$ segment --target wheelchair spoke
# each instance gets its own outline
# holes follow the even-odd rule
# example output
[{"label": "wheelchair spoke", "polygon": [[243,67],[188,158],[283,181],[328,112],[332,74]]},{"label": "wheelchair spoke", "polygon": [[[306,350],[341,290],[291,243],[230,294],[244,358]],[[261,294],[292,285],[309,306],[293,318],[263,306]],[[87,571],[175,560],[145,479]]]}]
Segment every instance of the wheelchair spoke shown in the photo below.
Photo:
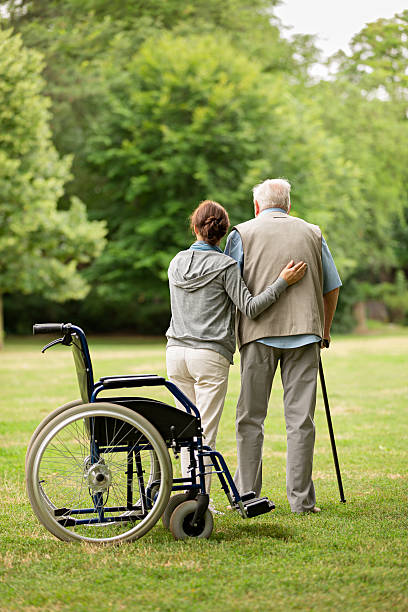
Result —
[{"label": "wheelchair spoke", "polygon": [[[63,457],[67,454],[71,456],[73,460],[77,463],[78,466],[81,465],[81,457],[79,456],[75,456],[66,446],[62,441],[58,440],[56,440],[56,442],[53,446],[54,449],[56,453]],[[59,441],[60,442],[63,448],[59,449],[56,445]]]},{"label": "wheelchair spoke", "polygon": [[82,455],[84,460],[87,455],[87,449],[89,445],[89,437],[85,436],[84,425],[82,422],[80,427],[78,421],[73,424],[75,425],[75,429],[77,433],[77,439],[82,445]]}]

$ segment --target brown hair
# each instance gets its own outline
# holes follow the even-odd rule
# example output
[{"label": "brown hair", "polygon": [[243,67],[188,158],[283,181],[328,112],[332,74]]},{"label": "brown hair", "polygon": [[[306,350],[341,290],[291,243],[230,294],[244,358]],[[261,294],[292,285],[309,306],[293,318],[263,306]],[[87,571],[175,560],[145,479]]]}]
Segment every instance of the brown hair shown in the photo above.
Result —
[{"label": "brown hair", "polygon": [[195,209],[190,218],[190,222],[192,231],[194,234],[194,227],[196,227],[199,234],[203,237],[204,241],[211,245],[215,245],[220,239],[224,237],[227,232],[230,223],[227,211],[217,202],[209,200],[205,200]]}]

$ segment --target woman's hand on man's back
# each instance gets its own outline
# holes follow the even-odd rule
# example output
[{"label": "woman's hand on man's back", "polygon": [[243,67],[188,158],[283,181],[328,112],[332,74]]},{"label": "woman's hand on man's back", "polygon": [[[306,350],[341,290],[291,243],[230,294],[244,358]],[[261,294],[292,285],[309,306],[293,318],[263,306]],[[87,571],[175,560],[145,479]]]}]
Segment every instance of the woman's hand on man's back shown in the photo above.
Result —
[{"label": "woman's hand on man's back", "polygon": [[290,286],[300,280],[304,275],[307,269],[307,265],[304,261],[299,261],[296,265],[292,259],[285,267],[281,272],[279,276],[283,278]]}]

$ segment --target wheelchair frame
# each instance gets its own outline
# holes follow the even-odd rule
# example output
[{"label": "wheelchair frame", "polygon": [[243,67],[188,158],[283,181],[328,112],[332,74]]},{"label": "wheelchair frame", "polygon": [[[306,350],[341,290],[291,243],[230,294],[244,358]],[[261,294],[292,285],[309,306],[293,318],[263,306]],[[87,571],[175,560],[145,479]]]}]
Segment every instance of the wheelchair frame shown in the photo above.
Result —
[{"label": "wheelchair frame", "polygon": [[[273,510],[275,505],[266,498],[256,498],[255,493],[239,494],[223,456],[203,443],[200,414],[197,408],[174,383],[156,375],[104,376],[95,383],[92,363],[86,336],[81,328],[70,323],[34,324],[33,334],[62,333],[61,337],[43,347],[42,352],[57,344],[71,345],[82,399],[64,405],[50,413],[35,430],[27,449],[26,462],[27,490],[34,512],[47,529],[62,540],[83,540],[108,543],[137,539],[143,535],[162,517],[164,525],[170,528],[176,538],[209,537],[212,530],[212,516],[208,509],[209,497],[206,490],[205,475],[216,473],[232,508],[245,519]],[[154,399],[142,397],[117,397],[102,399],[98,397],[102,390],[164,386],[187,412]],[[65,452],[70,462],[70,469],[76,470],[75,478],[81,488],[81,501],[77,508],[66,505],[61,506],[47,496],[47,485],[58,499],[61,491],[72,477],[63,461]],[[190,477],[173,478],[168,449],[172,449],[176,457],[183,447],[188,448],[190,459]],[[121,486],[125,499],[115,505],[107,505],[109,489],[113,487],[114,474],[119,471],[119,452],[127,457],[120,465],[125,469]],[[116,525],[127,528],[128,523],[130,530],[103,538],[92,532],[92,528]],[[73,434],[80,430],[81,460],[71,446]],[[87,489],[92,503],[84,506],[82,491]],[[59,469],[61,486],[52,486],[52,481]],[[172,498],[169,503],[170,491],[185,492]],[[211,460],[208,473],[204,461],[207,457]],[[140,497],[135,501],[135,481]],[[59,441],[65,436],[66,440],[58,447]],[[120,424],[120,441],[116,431]],[[150,478],[145,483],[147,470]],[[49,474],[43,479],[43,471]]]}]

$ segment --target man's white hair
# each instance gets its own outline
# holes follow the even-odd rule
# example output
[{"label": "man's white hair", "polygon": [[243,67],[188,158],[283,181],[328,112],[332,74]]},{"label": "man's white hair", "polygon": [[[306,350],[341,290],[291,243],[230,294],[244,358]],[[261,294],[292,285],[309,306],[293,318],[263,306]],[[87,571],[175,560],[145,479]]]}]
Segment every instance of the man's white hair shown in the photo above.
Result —
[{"label": "man's white hair", "polygon": [[281,208],[286,211],[288,211],[290,206],[290,194],[291,184],[285,179],[279,178],[277,179],[268,179],[257,185],[253,189],[253,194],[254,202],[257,201],[261,211],[267,208]]}]

